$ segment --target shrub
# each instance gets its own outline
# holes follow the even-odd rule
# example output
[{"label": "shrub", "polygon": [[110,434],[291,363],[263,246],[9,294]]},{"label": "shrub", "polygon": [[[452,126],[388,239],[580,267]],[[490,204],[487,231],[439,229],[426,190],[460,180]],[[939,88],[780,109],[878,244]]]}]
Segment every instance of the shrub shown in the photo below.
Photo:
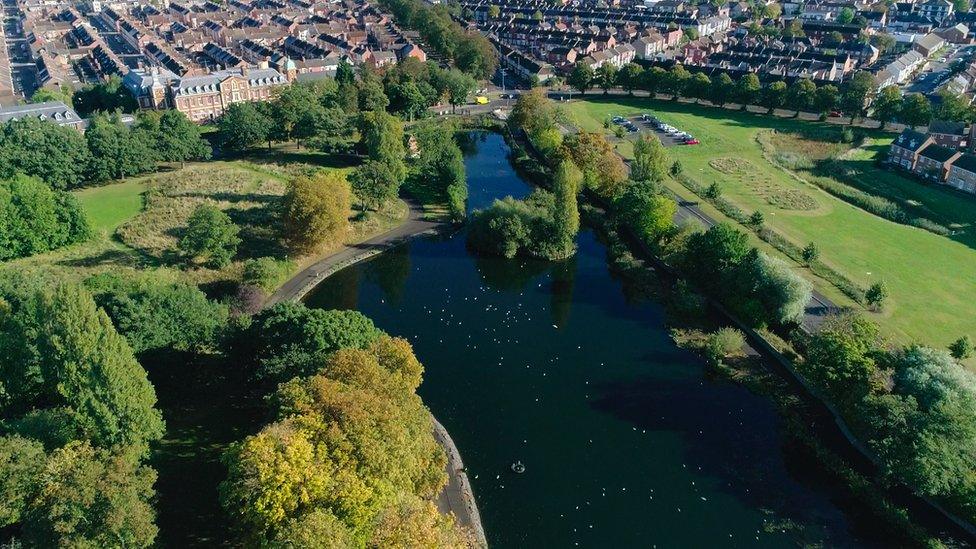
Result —
[{"label": "shrub", "polygon": [[344,176],[335,171],[323,171],[311,177],[298,177],[292,181],[284,200],[285,239],[290,249],[300,253],[310,253],[321,247],[335,246],[344,240],[348,229],[348,218],[350,211],[350,187]]},{"label": "shrub", "polygon": [[952,356],[958,360],[962,360],[972,357],[974,346],[972,339],[966,334],[950,344],[949,349]]},{"label": "shrub", "polygon": [[865,294],[865,299],[868,304],[869,305],[877,310],[882,309],[889,294],[887,286],[884,281],[880,281],[871,285]]},{"label": "shrub", "polygon": [[282,282],[293,267],[293,262],[289,261],[280,261],[270,257],[262,257],[245,261],[243,268],[242,281],[244,284],[256,286],[268,292],[272,291]]},{"label": "shrub", "polygon": [[705,349],[706,355],[709,359],[717,362],[727,357],[741,353],[742,348],[745,344],[745,339],[741,331],[737,329],[729,327],[724,327],[708,335]]}]

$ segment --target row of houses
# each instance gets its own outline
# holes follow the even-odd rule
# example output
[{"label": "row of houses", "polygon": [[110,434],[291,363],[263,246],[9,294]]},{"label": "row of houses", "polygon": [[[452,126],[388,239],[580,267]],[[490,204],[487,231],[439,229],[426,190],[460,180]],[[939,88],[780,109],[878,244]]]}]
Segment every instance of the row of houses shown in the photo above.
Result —
[{"label": "row of houses", "polygon": [[968,193],[976,194],[976,153],[976,134],[976,125],[968,132],[958,129],[959,123],[947,122],[942,125],[938,123],[927,134],[909,129],[904,130],[893,142],[889,151],[888,162],[892,165],[926,180],[943,184]]}]

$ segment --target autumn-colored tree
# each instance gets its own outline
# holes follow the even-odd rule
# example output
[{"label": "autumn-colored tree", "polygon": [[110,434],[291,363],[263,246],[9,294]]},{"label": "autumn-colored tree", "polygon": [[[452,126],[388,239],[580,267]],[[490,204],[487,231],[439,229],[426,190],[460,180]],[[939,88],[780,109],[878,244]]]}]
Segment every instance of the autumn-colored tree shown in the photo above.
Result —
[{"label": "autumn-colored tree", "polygon": [[333,171],[324,171],[310,177],[304,176],[293,179],[284,198],[284,213],[285,239],[289,248],[298,253],[309,253],[321,247],[332,246],[342,242],[348,229],[351,195],[349,184],[341,173]]}]

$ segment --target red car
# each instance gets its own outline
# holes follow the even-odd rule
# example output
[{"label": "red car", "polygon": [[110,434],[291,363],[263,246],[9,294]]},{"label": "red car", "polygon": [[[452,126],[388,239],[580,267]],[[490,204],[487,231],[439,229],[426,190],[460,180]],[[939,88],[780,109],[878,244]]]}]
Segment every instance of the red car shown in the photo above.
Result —
[{"label": "red car", "polygon": [[838,111],[834,110],[836,111],[831,111],[829,114],[829,116],[835,118],[843,116],[841,115],[843,114],[839,111]]},{"label": "red car", "polygon": [[700,143],[700,141],[696,139],[685,140],[684,143],[686,145],[696,145]]}]

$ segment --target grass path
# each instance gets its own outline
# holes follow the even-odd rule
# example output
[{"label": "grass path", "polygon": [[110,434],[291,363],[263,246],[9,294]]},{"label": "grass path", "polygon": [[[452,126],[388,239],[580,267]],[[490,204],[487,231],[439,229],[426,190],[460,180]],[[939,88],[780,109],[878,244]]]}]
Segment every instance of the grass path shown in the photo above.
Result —
[{"label": "grass path", "polygon": [[[595,100],[569,103],[568,110],[584,130],[603,131],[602,121],[608,116],[649,112],[674,126],[694,134],[702,143],[698,146],[681,146],[668,149],[671,155],[682,162],[685,173],[706,185],[718,181],[726,197],[746,211],[762,210],[766,216],[766,223],[798,245],[815,242],[821,250],[822,259],[864,287],[884,279],[892,294],[885,313],[872,315],[900,342],[916,341],[942,348],[962,334],[976,334],[976,253],[967,233],[955,240],[879,218],[809,185],[795,180],[764,158],[755,135],[770,127],[782,132],[808,131],[815,123],[762,117],[756,115],[646,99],[619,98],[612,101]],[[941,189],[921,186],[911,196],[931,202],[930,210],[939,212],[945,218],[962,219],[967,206],[976,218],[976,201]],[[770,204],[769,193],[801,193],[816,200],[816,208],[798,210]],[[750,169],[740,174],[716,169],[713,160],[730,158],[746,162]],[[908,194],[910,180],[903,180],[901,192]],[[621,154],[633,154],[622,147]],[[864,181],[865,190],[873,182]]]}]

